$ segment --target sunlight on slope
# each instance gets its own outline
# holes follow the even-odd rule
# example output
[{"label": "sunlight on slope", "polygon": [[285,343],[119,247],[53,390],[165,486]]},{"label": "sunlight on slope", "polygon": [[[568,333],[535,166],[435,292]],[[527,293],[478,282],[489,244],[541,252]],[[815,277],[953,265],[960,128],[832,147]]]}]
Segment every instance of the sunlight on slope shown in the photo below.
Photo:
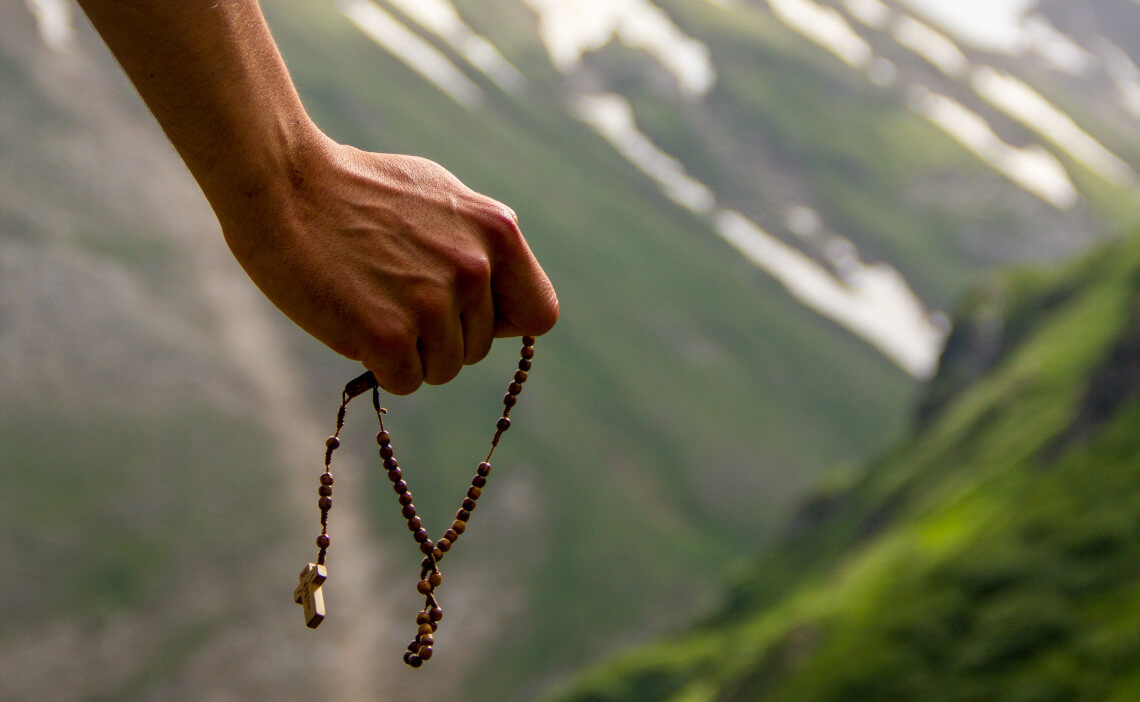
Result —
[{"label": "sunlight on slope", "polygon": [[897,271],[886,264],[865,265],[851,247],[848,251],[847,273],[841,282],[815,261],[769,234],[737,212],[724,210],[715,217],[716,231],[751,261],[774,277],[799,301],[842,325],[878,348],[899,366],[915,377],[930,378],[935,370],[945,333],[932,322],[926,310]]},{"label": "sunlight on slope", "polygon": [[342,13],[367,36],[429,82],[444,92],[462,106],[472,109],[479,104],[483,96],[482,90],[469,79],[444,55],[370,0],[339,0],[338,5]]},{"label": "sunlight on slope", "polygon": [[514,92],[526,82],[520,72],[502,56],[492,43],[472,30],[462,19],[449,0],[389,0],[392,4],[422,26],[442,38],[469,62],[507,92]]},{"label": "sunlight on slope", "polygon": [[67,51],[72,45],[74,39],[73,6],[68,0],[25,0],[26,7],[35,19],[38,31],[43,42],[49,49],[61,53]]},{"label": "sunlight on slope", "polygon": [[1013,119],[1031,129],[1107,180],[1121,187],[1130,185],[1134,178],[1134,172],[1125,162],[1109,151],[1080,127],[1067,115],[1022,81],[1007,73],[984,66],[976,69],[971,76],[972,87],[978,95]]},{"label": "sunlight on slope", "polygon": [[523,0],[539,16],[539,32],[553,64],[564,73],[571,73],[578,67],[584,54],[602,48],[614,38],[627,47],[646,51],[667,71],[675,77],[683,94],[692,97],[705,95],[715,82],[715,71],[706,46],[677,27],[664,11],[646,0]]},{"label": "sunlight on slope", "polygon": [[1118,47],[1108,41],[1104,41],[1102,51],[1104,55],[1105,70],[1112,81],[1117,91],[1119,104],[1133,117],[1140,120],[1140,70],[1126,53]]},{"label": "sunlight on slope", "polygon": [[1071,209],[1077,203],[1078,194],[1062,164],[1051,154],[1039,146],[1017,148],[1002,141],[984,118],[950,97],[934,93],[921,86],[912,86],[908,96],[908,105],[1019,186],[1061,210]]},{"label": "sunlight on slope", "polygon": [[596,94],[579,96],[573,106],[576,115],[602,136],[623,156],[645,174],[655,181],[667,197],[679,205],[693,212],[703,214],[710,212],[716,202],[710,188],[688,176],[681,162],[657,148],[636,126],[632,108],[626,99],[616,94]]},{"label": "sunlight on slope", "polygon": [[968,59],[949,38],[915,19],[905,15],[900,17],[891,27],[891,35],[901,45],[925,60],[946,75],[953,78],[962,75],[968,67]]},{"label": "sunlight on slope", "polygon": [[844,0],[844,6],[852,17],[871,28],[879,30],[885,30],[891,15],[891,9],[880,0]]},{"label": "sunlight on slope", "polygon": [[774,15],[787,26],[835,55],[850,66],[857,68],[865,67],[871,60],[873,56],[870,45],[856,32],[838,12],[831,8],[822,6],[810,0],[767,0]]}]

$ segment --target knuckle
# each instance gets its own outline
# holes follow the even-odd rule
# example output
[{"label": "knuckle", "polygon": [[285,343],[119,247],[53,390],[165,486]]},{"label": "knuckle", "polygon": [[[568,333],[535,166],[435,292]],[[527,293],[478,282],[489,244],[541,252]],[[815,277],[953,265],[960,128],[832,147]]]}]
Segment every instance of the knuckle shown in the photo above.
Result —
[{"label": "knuckle", "polygon": [[456,288],[460,290],[469,290],[481,288],[489,284],[491,276],[491,266],[489,258],[481,253],[476,254],[458,255],[454,260]]}]

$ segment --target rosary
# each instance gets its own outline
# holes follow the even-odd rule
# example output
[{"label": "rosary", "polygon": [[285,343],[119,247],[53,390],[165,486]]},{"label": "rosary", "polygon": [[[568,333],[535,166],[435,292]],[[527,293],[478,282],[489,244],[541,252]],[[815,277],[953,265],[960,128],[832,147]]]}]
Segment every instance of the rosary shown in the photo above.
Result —
[{"label": "rosary", "polygon": [[380,429],[377,435],[379,453],[409,529],[424,556],[417,591],[426,597],[424,606],[416,615],[417,633],[404,655],[404,662],[415,669],[432,657],[435,633],[444,615],[434,593],[443,580],[438,564],[463,533],[485,485],[491,469],[490,459],[503,434],[512,425],[509,416],[531,368],[535,338],[524,335],[518,368],[503,400],[504,408],[497,422],[490,449],[485,459],[479,463],[453,523],[437,541],[431,540],[413,503],[413,497],[392,449],[390,434],[385,430],[383,417],[386,411],[380,404],[378,383],[370,371],[350,381],[343,390],[334,434],[325,441],[324,472],[319,476],[318,504],[322,529],[316,540],[319,549],[316,562],[307,564],[300,574],[300,582],[294,593],[294,601],[303,606],[306,625],[315,629],[325,618],[324,597],[320,587],[328,577],[325,561],[330,542],[327,526],[334,480],[331,471],[331,456],[340,444],[339,436],[343,427],[348,403],[354,398],[370,390]]}]

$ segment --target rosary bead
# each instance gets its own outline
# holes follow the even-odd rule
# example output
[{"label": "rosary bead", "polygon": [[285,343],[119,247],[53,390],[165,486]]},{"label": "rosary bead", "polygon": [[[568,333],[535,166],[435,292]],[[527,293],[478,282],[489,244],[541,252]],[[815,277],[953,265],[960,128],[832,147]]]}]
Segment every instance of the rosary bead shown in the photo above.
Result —
[{"label": "rosary bead", "polygon": [[327,448],[336,450],[335,449],[339,447],[340,441],[338,437],[334,436],[329,436],[326,440],[325,444]]},{"label": "rosary bead", "polygon": [[509,408],[514,406],[517,402],[517,396],[509,393],[504,396],[503,401],[504,405]]},{"label": "rosary bead", "polygon": [[398,480],[393,484],[393,488],[397,494],[402,494],[408,492],[408,486],[405,480]]},{"label": "rosary bead", "polygon": [[437,543],[437,548],[439,548],[441,552],[446,552],[450,550],[451,546],[451,541],[445,537],[438,540]]},{"label": "rosary bead", "polygon": [[407,664],[414,668],[418,668],[422,666],[423,661],[421,657],[414,654],[409,655]]},{"label": "rosary bead", "polygon": [[469,489],[467,493],[468,497],[473,500],[477,500],[481,495],[481,490],[479,487],[472,485]]},{"label": "rosary bead", "polygon": [[452,525],[452,530],[459,534],[464,533],[466,529],[466,525],[465,521],[455,520]]},{"label": "rosary bead", "polygon": [[[429,624],[430,620],[428,615],[426,611],[422,611],[417,614],[416,621],[417,625]],[[420,633],[421,635],[424,633],[421,629]]]},{"label": "rosary bead", "polygon": [[407,524],[410,531],[414,533],[418,531],[422,528],[422,522],[421,517],[413,515],[407,519]]},{"label": "rosary bead", "polygon": [[405,519],[411,519],[417,516],[417,510],[413,504],[403,505],[402,514]]},{"label": "rosary bead", "polygon": [[437,562],[442,560],[444,556],[444,551],[442,550],[436,545],[433,549],[432,556]]},{"label": "rosary bead", "polygon": [[444,536],[447,539],[452,542],[456,541],[458,538],[458,533],[454,528],[450,528],[445,531]]},{"label": "rosary bead", "polygon": [[[421,527],[416,528],[413,533],[415,541],[422,544],[428,541],[429,535],[427,531]],[[409,520],[409,529],[413,524],[413,522],[418,521],[418,517]]]},{"label": "rosary bead", "polygon": [[394,468],[389,470],[387,474],[388,479],[394,483],[398,481],[402,478],[402,470],[398,468]]},{"label": "rosary bead", "polygon": [[377,433],[376,440],[379,445],[384,446],[390,444],[391,439],[389,433],[384,430]]},{"label": "rosary bead", "polygon": [[321,549],[327,549],[330,544],[330,537],[326,534],[320,534],[316,539],[316,545]]},{"label": "rosary bead", "polygon": [[515,381],[519,383],[523,383],[527,380],[528,376],[527,372],[520,369],[515,373],[514,377]]},{"label": "rosary bead", "polygon": [[490,463],[486,462],[481,462],[477,467],[477,473],[482,476],[487,476],[491,471],[492,467]]},{"label": "rosary bead", "polygon": [[508,394],[513,395],[519,395],[522,389],[522,385],[518,382],[511,382],[508,387]]},{"label": "rosary bead", "polygon": [[428,612],[429,617],[432,622],[438,622],[442,620],[444,614],[442,609],[438,607],[432,607]]},{"label": "rosary bead", "polygon": [[456,517],[456,521],[461,522],[465,522],[469,521],[471,515],[469,510],[465,507],[457,511]]},{"label": "rosary bead", "polygon": [[431,658],[433,653],[433,648],[429,645],[425,645],[420,647],[418,653],[419,657],[423,660],[427,660]]},{"label": "rosary bead", "polygon": [[418,645],[415,643],[413,643],[408,646],[409,650],[404,654],[403,659],[405,663],[410,665],[410,660],[413,655],[413,651],[418,651]]},{"label": "rosary bead", "polygon": [[428,617],[428,620],[420,624],[418,628],[418,635],[430,635],[434,631],[430,622],[430,615],[424,615]]},{"label": "rosary bead", "polygon": [[[407,645],[407,650],[412,653],[416,652],[418,649],[420,644],[419,644],[418,640],[412,642]],[[408,655],[409,654],[405,654],[405,661]]]},{"label": "rosary bead", "polygon": [[433,572],[428,576],[428,581],[433,587],[439,587],[442,581],[442,575],[438,572]]},{"label": "rosary bead", "polygon": [[320,484],[327,486],[331,486],[334,482],[333,476],[328,472],[324,472],[320,477]]},{"label": "rosary bead", "polygon": [[420,594],[426,595],[431,593],[434,589],[432,585],[426,580],[420,580],[417,585],[417,589]]},{"label": "rosary bead", "polygon": [[384,459],[383,464],[386,469],[391,470],[399,467],[398,461],[394,457],[391,457]]},{"label": "rosary bead", "polygon": [[425,634],[418,637],[418,643],[423,646],[430,646],[434,644],[434,638],[432,634]]},{"label": "rosary bead", "polygon": [[429,556],[433,556],[435,548],[434,544],[429,540],[420,543],[420,549],[423,554]]},{"label": "rosary bead", "polygon": [[500,431],[505,431],[509,429],[511,423],[509,418],[504,416],[505,417],[500,417],[497,423],[497,429]]},{"label": "rosary bead", "polygon": [[471,481],[472,485],[480,488],[484,487],[486,483],[486,479],[484,476],[476,474]]},{"label": "rosary bead", "polygon": [[468,512],[468,520],[469,518],[469,513],[475,509],[476,503],[474,499],[466,498],[461,502],[462,510]]},{"label": "rosary bead", "polygon": [[404,506],[412,504],[413,499],[411,492],[406,492],[399,495],[398,500],[399,504]]},{"label": "rosary bead", "polygon": [[519,370],[526,371],[530,371],[532,367],[532,361],[528,359],[524,358],[520,360],[518,366]]},{"label": "rosary bead", "polygon": [[533,347],[529,346],[524,346],[521,351],[521,357],[526,360],[531,360],[534,356],[534,351]]},{"label": "rosary bead", "polygon": [[318,492],[320,496],[331,496],[332,492],[331,486],[323,485],[318,487]]},{"label": "rosary bead", "polygon": [[385,444],[379,449],[379,453],[382,458],[385,459],[391,458],[393,456],[394,452],[390,445]]},{"label": "rosary bead", "polygon": [[318,506],[322,511],[331,509],[332,502],[331,497],[325,496],[321,496],[318,501]]},{"label": "rosary bead", "polygon": [[522,344],[525,346],[533,346],[536,342],[535,336],[526,335],[522,337]]},{"label": "rosary bead", "polygon": [[432,569],[432,561],[428,558],[424,558],[421,562],[421,570],[428,571]]}]

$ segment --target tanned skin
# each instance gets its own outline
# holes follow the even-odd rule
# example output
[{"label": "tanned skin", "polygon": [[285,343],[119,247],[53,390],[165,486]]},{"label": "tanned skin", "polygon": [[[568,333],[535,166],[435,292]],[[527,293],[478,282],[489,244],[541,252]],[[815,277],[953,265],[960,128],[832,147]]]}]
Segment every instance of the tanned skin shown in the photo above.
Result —
[{"label": "tanned skin", "polygon": [[408,394],[425,382],[436,385],[452,380],[462,367],[485,358],[495,336],[541,335],[551,328],[558,318],[557,294],[521,234],[512,209],[472,190],[436,163],[419,157],[364,152],[332,141],[308,117],[255,0],[78,0],[175,147],[215,211],[228,246],[255,284],[294,322],[338,353],[363,363],[389,393]]}]

